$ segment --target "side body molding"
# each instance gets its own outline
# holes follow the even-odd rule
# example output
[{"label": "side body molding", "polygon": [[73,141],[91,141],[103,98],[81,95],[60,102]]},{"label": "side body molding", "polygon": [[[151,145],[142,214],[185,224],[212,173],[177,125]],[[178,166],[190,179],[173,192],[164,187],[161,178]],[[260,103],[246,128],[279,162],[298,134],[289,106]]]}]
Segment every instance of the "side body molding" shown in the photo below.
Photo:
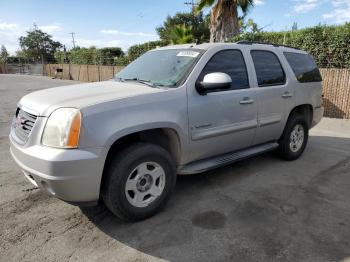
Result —
[{"label": "side body molding", "polygon": [[196,130],[192,131],[192,140],[199,140],[212,137],[223,135],[227,134],[246,130],[254,128],[256,128],[258,124],[257,120],[249,120],[251,121],[247,121],[238,123],[234,123],[222,126],[215,127],[209,128],[196,128]]}]

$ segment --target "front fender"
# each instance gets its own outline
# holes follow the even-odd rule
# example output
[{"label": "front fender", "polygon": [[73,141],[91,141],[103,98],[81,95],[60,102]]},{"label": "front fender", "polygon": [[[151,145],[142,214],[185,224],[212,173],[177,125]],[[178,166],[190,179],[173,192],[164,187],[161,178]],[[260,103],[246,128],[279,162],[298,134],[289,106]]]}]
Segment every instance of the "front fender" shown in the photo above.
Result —
[{"label": "front fender", "polygon": [[88,147],[103,147],[107,155],[109,149],[115,141],[127,135],[134,133],[153,129],[166,128],[174,130],[178,136],[181,148],[185,148],[189,144],[188,129],[187,104],[186,88],[180,88],[177,90],[166,91],[153,94],[136,97],[95,105],[88,108],[82,109],[83,123],[79,144],[81,148]]}]

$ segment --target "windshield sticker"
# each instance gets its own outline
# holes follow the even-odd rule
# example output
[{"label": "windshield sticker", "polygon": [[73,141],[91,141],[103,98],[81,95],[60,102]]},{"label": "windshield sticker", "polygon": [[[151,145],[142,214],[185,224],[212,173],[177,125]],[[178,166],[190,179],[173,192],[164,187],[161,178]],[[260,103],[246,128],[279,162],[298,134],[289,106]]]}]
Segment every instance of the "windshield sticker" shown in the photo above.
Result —
[{"label": "windshield sticker", "polygon": [[200,54],[199,52],[191,51],[181,51],[176,55],[178,56],[187,57],[191,57],[195,58],[196,57]]}]

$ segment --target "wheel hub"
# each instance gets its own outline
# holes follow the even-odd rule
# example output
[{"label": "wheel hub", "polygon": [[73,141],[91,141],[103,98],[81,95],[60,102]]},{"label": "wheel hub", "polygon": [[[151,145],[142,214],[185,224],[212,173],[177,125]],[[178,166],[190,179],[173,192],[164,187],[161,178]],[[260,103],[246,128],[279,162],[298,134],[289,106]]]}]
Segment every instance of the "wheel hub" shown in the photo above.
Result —
[{"label": "wheel hub", "polygon": [[153,183],[153,179],[151,175],[147,174],[146,174],[139,177],[137,182],[136,187],[139,192],[144,192],[148,190],[149,190]]},{"label": "wheel hub", "polygon": [[130,174],[126,182],[125,189],[126,198],[130,204],[136,207],[145,207],[149,205],[159,197],[163,192],[165,185],[165,172],[161,165],[155,162],[143,162],[136,167]]},{"label": "wheel hub", "polygon": [[304,129],[302,125],[298,124],[293,129],[290,136],[290,142],[289,147],[290,145],[290,150],[295,153],[296,152],[298,152],[301,148],[303,144],[304,140]]}]

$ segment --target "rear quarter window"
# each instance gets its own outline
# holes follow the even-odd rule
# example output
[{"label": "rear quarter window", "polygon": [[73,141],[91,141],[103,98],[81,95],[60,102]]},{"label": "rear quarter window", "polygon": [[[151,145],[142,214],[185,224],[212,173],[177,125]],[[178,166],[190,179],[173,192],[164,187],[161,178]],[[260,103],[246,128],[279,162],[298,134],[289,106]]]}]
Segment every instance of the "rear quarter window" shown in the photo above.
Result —
[{"label": "rear quarter window", "polygon": [[295,75],[298,81],[302,83],[313,82],[321,82],[322,78],[319,70],[312,56],[308,54],[304,54],[289,52],[284,52],[284,56],[285,56]]}]

